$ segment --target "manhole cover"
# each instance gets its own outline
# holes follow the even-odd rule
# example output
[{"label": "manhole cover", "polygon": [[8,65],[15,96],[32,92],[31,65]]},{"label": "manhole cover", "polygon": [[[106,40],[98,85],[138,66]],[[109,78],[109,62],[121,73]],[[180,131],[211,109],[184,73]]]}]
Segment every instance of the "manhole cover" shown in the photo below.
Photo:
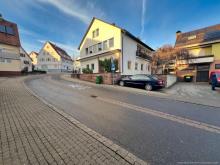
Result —
[{"label": "manhole cover", "polygon": [[95,95],[90,95],[90,97],[94,98],[98,97]]}]

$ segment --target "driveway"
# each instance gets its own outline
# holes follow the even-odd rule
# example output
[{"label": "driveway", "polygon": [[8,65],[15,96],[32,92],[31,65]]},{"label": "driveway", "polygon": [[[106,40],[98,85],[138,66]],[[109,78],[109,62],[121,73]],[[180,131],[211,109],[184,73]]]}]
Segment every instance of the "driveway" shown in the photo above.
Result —
[{"label": "driveway", "polygon": [[211,88],[211,86],[207,83],[180,83],[180,82],[178,83],[172,87],[168,89],[164,90],[164,92],[173,95],[175,95],[188,98],[197,98],[210,100],[214,100],[219,101],[220,95],[220,88],[216,88],[216,91],[212,91]]}]

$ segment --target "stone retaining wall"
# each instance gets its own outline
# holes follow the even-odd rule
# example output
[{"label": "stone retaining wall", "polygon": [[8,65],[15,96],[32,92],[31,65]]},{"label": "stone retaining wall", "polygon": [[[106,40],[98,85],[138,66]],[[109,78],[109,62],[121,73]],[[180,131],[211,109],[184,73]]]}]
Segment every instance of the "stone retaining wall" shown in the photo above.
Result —
[{"label": "stone retaining wall", "polygon": [[121,76],[121,74],[119,73],[114,73],[112,76],[112,73],[94,73],[92,74],[72,74],[71,77],[74,78],[79,78],[81,80],[85,81],[94,82],[95,84],[96,80],[97,75],[98,76],[102,76],[103,80],[103,84],[105,84],[112,85],[113,83],[113,75],[114,77],[114,83],[118,82],[117,81],[117,78],[118,80]]}]

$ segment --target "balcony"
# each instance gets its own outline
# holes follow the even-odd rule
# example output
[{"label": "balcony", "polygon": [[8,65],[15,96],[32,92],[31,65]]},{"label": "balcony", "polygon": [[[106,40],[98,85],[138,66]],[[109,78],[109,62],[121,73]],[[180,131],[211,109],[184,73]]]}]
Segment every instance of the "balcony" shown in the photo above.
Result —
[{"label": "balcony", "polygon": [[0,58],[14,59],[20,59],[20,55],[15,53],[9,52],[0,51]]},{"label": "balcony", "polygon": [[136,51],[136,56],[147,60],[152,60],[152,57],[149,55],[141,51]]}]

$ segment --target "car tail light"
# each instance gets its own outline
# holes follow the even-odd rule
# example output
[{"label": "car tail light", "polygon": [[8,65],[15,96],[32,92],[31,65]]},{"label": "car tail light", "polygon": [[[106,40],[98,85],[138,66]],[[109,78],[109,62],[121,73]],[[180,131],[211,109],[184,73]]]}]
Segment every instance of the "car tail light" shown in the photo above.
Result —
[{"label": "car tail light", "polygon": [[163,81],[161,80],[157,83],[162,84],[163,84]]},{"label": "car tail light", "polygon": [[217,81],[220,82],[220,78],[217,78]]}]

